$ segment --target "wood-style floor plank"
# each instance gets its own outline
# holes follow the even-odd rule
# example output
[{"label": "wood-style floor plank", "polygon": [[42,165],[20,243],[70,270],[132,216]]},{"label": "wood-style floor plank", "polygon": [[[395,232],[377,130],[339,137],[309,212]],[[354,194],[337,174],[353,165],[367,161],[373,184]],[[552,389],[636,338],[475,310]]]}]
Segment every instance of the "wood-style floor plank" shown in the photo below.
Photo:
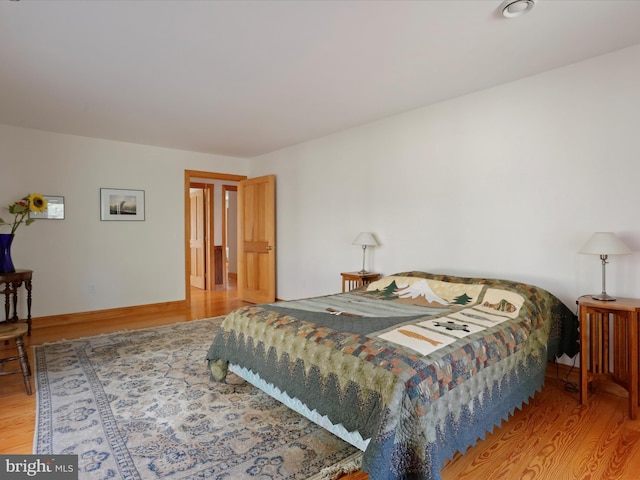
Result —
[{"label": "wood-style floor plank", "polygon": [[[626,392],[617,385],[604,383],[598,385],[595,394],[590,395],[588,406],[580,406],[577,391],[567,391],[555,367],[549,367],[546,384],[542,391],[521,410],[517,410],[509,420],[465,453],[452,459],[442,472],[444,480],[509,480],[516,479],[555,480],[628,480],[640,478],[640,421],[629,420]],[[107,324],[99,321],[50,328],[44,327],[34,328],[32,336],[25,339],[28,346],[65,339],[71,339],[129,329],[145,328],[225,314],[244,303],[238,301],[233,290],[208,292],[193,290],[191,307],[178,308],[148,315],[138,315],[111,320]],[[35,417],[35,395],[26,396],[21,375],[0,377],[0,454],[24,454],[32,452]],[[369,480],[366,473],[358,472],[342,478],[342,480]],[[570,380],[577,382],[575,371]],[[560,372],[564,378],[566,372],[561,367]],[[33,349],[28,348],[31,357]]]},{"label": "wood-style floor plank", "polygon": [[[31,337],[24,337],[32,369],[34,364],[33,355],[33,346],[65,339],[70,340],[90,336],[126,330],[132,330],[213,317],[226,314],[237,307],[247,304],[238,300],[235,289],[233,285],[227,290],[208,291],[193,289],[191,293],[191,303],[190,307],[168,309],[159,313],[147,314],[137,314],[133,316],[117,318],[110,318],[108,322],[94,321],[81,324],[75,323],[62,326],[33,328]],[[0,454],[28,454],[32,452],[35,422],[36,398],[33,377],[31,381],[34,394],[30,396],[26,395],[22,374],[0,377]],[[16,354],[14,342],[9,345],[0,345],[0,356],[12,356]],[[17,365],[7,364],[7,368],[15,369]]]},{"label": "wood-style floor plank", "polygon": [[[476,480],[480,479],[501,480],[523,479],[536,480],[634,480],[640,478],[640,421],[629,419],[627,393],[616,384],[600,384],[594,394],[590,395],[588,406],[580,406],[578,392],[565,390],[564,380],[557,377],[556,368],[550,367],[547,373],[546,386],[521,410],[517,410],[510,419],[463,455],[457,455],[442,471],[443,480]],[[340,480],[367,480],[369,476],[361,471]],[[569,379],[576,382],[578,378],[576,373]]]}]

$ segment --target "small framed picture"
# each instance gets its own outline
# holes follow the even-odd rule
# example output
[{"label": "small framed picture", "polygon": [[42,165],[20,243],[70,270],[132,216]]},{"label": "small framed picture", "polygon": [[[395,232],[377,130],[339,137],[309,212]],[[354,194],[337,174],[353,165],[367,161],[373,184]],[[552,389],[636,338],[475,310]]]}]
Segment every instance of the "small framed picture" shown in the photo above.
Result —
[{"label": "small framed picture", "polygon": [[101,221],[145,221],[145,199],[143,190],[114,189],[100,188],[100,199]]},{"label": "small framed picture", "polygon": [[33,219],[39,219],[62,220],[65,218],[64,203],[64,196],[42,195],[46,199],[47,203],[47,207],[44,211],[40,212],[36,212],[30,211],[28,216]]}]

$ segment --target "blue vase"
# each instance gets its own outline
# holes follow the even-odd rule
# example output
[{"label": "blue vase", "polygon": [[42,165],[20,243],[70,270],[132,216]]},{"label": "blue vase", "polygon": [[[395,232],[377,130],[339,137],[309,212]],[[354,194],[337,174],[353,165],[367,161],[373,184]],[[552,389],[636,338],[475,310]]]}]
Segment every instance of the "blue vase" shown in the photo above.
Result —
[{"label": "blue vase", "polygon": [[15,234],[0,234],[0,274],[7,273],[11,273],[15,271],[11,256],[11,247]]}]

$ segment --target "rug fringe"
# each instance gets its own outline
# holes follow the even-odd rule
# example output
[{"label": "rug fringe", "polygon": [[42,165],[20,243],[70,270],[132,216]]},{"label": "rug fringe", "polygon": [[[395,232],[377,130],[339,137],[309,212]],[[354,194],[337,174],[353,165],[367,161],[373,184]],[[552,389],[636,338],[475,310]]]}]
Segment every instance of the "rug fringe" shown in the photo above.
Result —
[{"label": "rug fringe", "polygon": [[356,452],[356,453],[336,464],[322,469],[319,473],[307,479],[308,480],[337,480],[342,477],[360,470],[362,459],[362,452]]}]

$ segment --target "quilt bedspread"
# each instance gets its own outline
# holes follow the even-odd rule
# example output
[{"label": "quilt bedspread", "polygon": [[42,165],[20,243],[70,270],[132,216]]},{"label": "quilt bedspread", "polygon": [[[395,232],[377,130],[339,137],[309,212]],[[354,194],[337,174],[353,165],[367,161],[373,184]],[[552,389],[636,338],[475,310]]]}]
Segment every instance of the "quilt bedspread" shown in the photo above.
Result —
[{"label": "quilt bedspread", "polygon": [[535,286],[503,280],[455,277],[417,272],[405,272],[384,278],[356,291],[323,297],[240,308],[228,315],[212,343],[207,358],[213,378],[223,381],[229,361],[245,367],[345,428],[371,439],[363,457],[363,470],[368,471],[371,479],[439,479],[443,463],[457,451],[463,452],[525,402],[543,385],[547,357],[561,352],[548,352],[548,344],[557,345],[555,340],[564,325],[574,325],[575,316],[553,295]]}]

